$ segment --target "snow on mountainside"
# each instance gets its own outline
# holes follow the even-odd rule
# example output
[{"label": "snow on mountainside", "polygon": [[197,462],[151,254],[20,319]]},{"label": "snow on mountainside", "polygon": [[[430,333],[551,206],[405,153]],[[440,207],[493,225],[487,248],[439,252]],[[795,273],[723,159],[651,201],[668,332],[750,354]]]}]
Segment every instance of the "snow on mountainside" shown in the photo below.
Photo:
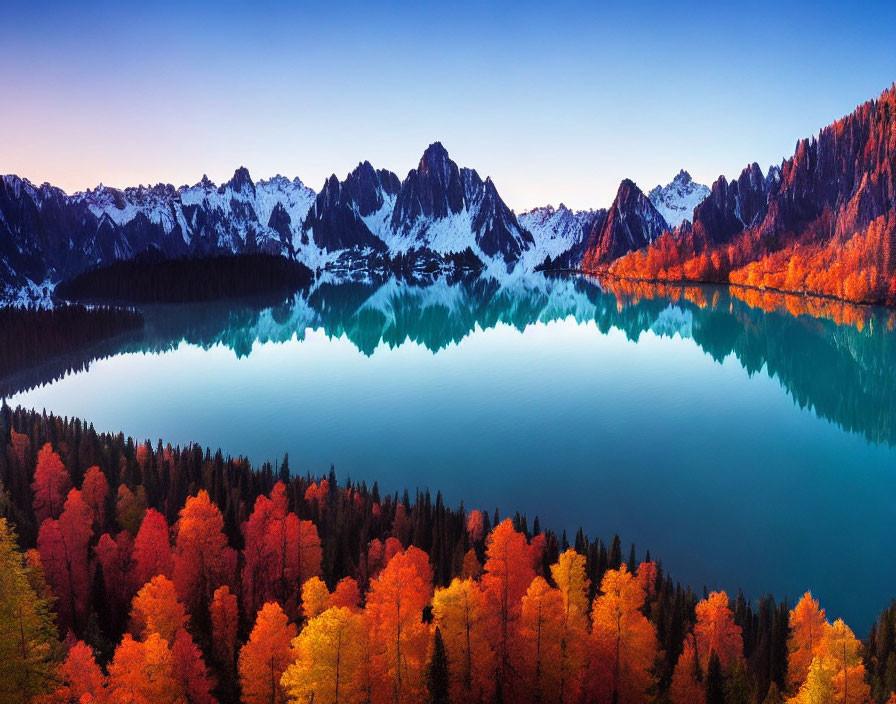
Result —
[{"label": "snow on mountainside", "polygon": [[553,259],[566,252],[581,243],[594,221],[598,217],[599,211],[589,210],[572,211],[562,203],[556,209],[550,205],[533,209],[518,216],[519,223],[532,234],[534,242],[534,259],[540,257],[539,264],[546,257]]},{"label": "snow on mountainside", "polygon": [[0,178],[0,300],[20,300],[24,291],[32,298],[36,282],[55,283],[84,271],[134,257],[151,248],[171,257],[256,252],[295,256],[296,236],[316,195],[298,179],[290,180],[280,176],[254,184],[245,168],[239,168],[232,179],[219,187],[205,177],[195,185],[178,188],[164,184],[118,189],[103,186],[70,195],[45,183],[39,187],[12,174]]},{"label": "snow on mountainside", "polygon": [[176,188],[168,183],[119,189],[103,186],[70,195],[45,183],[39,187],[14,175],[0,177],[0,301],[50,299],[55,283],[152,249],[167,257],[265,253],[297,259],[317,271],[343,278],[390,270],[432,274],[438,271],[475,270],[497,280],[517,277],[543,266],[577,270],[586,252],[601,248],[606,259],[653,241],[664,217],[672,226],[687,218],[708,189],[693,183],[684,171],[670,184],[621,209],[572,211],[564,206],[537,208],[517,216],[502,200],[495,184],[472,169],[458,166],[438,141],[427,147],[418,164],[403,180],[394,173],[362,161],[343,181],[331,175],[317,194],[297,179],[280,176],[254,182],[244,166],[219,187],[205,176],[195,185]]},{"label": "snow on mountainside", "polygon": [[492,181],[481,179],[475,170],[459,167],[437,141],[426,149],[416,169],[411,169],[403,182],[392,172],[374,169],[368,162],[363,162],[340,182],[334,174],[326,181],[304,223],[302,241],[319,250],[322,260],[339,267],[358,269],[397,260],[414,270],[432,270],[457,267],[478,268],[494,276],[503,276],[519,263],[523,254],[532,248],[532,239],[500,197]]},{"label": "snow on mountainside", "polygon": [[648,193],[648,197],[655,207],[666,221],[670,228],[677,228],[686,220],[693,221],[694,209],[709,195],[710,190],[707,186],[693,182],[689,173],[682,169],[670,183],[662,187],[658,185]]}]

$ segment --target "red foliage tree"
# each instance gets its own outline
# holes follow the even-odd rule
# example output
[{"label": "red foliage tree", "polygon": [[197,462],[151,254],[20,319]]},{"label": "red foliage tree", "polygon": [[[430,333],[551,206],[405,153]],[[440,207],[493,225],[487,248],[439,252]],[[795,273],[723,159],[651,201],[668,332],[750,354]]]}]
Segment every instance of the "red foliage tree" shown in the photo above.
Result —
[{"label": "red foliage tree", "polygon": [[267,601],[277,600],[294,619],[297,615],[299,596],[298,587],[311,577],[319,575],[322,553],[316,527],[309,521],[303,521],[289,511],[284,483],[278,482],[273,488],[270,499],[263,496],[258,497],[253,513],[242,527],[245,540],[243,578],[243,606],[247,615],[254,613]]},{"label": "red foliage tree", "polygon": [[58,454],[54,452],[50,443],[46,443],[38,453],[37,464],[32,484],[33,498],[33,504],[36,520],[38,525],[48,518],[58,519],[63,509],[68,493],[72,487],[71,479]]},{"label": "red foliage tree", "polygon": [[169,535],[169,528],[165,519],[159,512],[151,508],[146,511],[134,541],[134,580],[138,587],[143,585],[156,575],[163,575],[169,578],[173,577],[174,564]]},{"label": "red foliage tree", "polygon": [[496,683],[500,696],[512,699],[513,693],[507,689],[511,684],[511,672],[516,633],[520,616],[521,600],[535,576],[530,549],[524,535],[514,530],[512,523],[508,518],[493,529],[486,542],[486,561],[482,580],[487,608],[491,618],[491,626],[489,630],[497,660]]},{"label": "red foliage tree", "polygon": [[237,632],[239,621],[238,607],[236,594],[232,594],[228,586],[224,585],[216,589],[210,607],[210,616],[212,628],[212,645],[214,655],[220,665],[228,672],[232,671],[235,664],[235,659]]},{"label": "red foliage tree", "polygon": [[102,574],[106,597],[109,601],[110,610],[114,613],[122,613],[126,611],[139,585],[134,578],[133,547],[133,537],[126,531],[120,531],[114,539],[105,532],[93,549],[97,559],[102,568]]},{"label": "red foliage tree", "polygon": [[72,489],[66,499],[64,508],[58,520],[49,518],[42,523],[38,537],[38,548],[48,582],[57,598],[60,631],[64,633],[69,629],[77,630],[86,624],[90,585],[88,562],[88,548],[92,532],[92,512],[77,489]]},{"label": "red foliage tree", "polygon": [[49,702],[57,702],[61,704],[71,702],[92,702],[96,704],[105,704],[108,700],[107,679],[96,662],[93,651],[82,641],[77,641],[71,646],[64,661],[59,667],[58,678],[62,682],[49,698]]},{"label": "red foliage tree", "polygon": [[107,518],[107,510],[109,498],[109,484],[105,475],[96,465],[88,469],[83,480],[81,490],[83,498],[90,508],[93,514],[93,530],[97,535],[106,530]]},{"label": "red foliage tree", "polygon": [[174,676],[177,681],[184,700],[190,704],[215,704],[216,700],[210,693],[214,686],[214,682],[204,662],[200,651],[186,630],[182,628],[177,631],[171,648]]},{"label": "red foliage tree", "polygon": [[361,595],[357,581],[351,577],[345,577],[338,582],[334,591],[329,598],[329,608],[345,607],[354,612],[360,611]]}]

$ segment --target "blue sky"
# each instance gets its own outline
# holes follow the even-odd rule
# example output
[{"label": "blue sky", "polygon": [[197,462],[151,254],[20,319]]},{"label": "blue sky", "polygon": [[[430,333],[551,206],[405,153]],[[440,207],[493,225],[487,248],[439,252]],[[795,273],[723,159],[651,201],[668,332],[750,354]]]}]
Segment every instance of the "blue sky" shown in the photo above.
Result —
[{"label": "blue sky", "polygon": [[707,184],[722,174],[733,177],[751,160],[765,167],[792,153],[795,142],[875,96],[896,80],[896,2],[702,3],[552,3],[260,3],[200,2],[184,7],[174,3],[0,3],[0,170],[76,190],[103,183],[119,186],[156,182],[194,183],[205,173],[218,182],[244,164],[256,179],[279,173],[298,177],[317,190],[330,172],[342,177],[363,158],[404,176],[430,142],[440,139],[456,161],[493,177],[504,199],[517,211],[547,202],[587,208],[609,204],[622,177],[632,178],[644,189],[666,182],[682,167]]}]

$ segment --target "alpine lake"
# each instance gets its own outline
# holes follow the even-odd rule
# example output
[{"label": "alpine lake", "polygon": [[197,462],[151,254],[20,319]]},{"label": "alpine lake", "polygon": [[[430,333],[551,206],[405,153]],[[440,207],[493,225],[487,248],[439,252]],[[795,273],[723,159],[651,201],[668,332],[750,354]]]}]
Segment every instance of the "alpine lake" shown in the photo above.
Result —
[{"label": "alpine lake", "polygon": [[421,285],[401,280],[319,281],[308,291],[281,299],[143,307],[144,330],[105,342],[89,353],[87,363],[37,367],[15,381],[7,403],[85,419],[98,429],[174,444],[197,443],[260,463],[289,455],[290,470],[319,476],[334,466],[340,481],[377,481],[381,492],[441,491],[446,503],[511,515],[518,511],[573,539],[578,528],[607,542],[618,532],[625,556],[633,542],[640,560],[648,548],[672,577],[698,590],[720,588],[755,599],[765,592],[793,602],[810,588],[832,618],[843,617],[862,635],[896,592],[896,312],[829,301],[725,287],[604,284],[582,277],[548,277],[537,274],[501,283],[486,279],[436,279]]}]

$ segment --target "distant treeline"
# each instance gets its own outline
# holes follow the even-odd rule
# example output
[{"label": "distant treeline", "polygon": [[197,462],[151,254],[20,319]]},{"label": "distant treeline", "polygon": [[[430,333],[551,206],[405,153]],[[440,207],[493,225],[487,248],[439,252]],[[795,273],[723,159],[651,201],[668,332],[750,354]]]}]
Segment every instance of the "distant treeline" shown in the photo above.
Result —
[{"label": "distant treeline", "polygon": [[259,295],[275,292],[300,290],[310,285],[313,275],[310,269],[301,263],[279,256],[263,254],[251,254],[194,258],[165,259],[154,253],[148,253],[131,260],[117,262],[109,266],[83,273],[58,285],[55,293],[63,299],[81,301],[111,301],[129,303],[175,303],[205,301]]},{"label": "distant treeline", "polygon": [[106,307],[87,307],[80,305],[63,305],[52,309],[36,308],[0,308],[0,397],[18,391],[21,385],[15,382],[11,377],[26,369],[32,369],[55,360],[62,360],[60,374],[69,366],[66,361],[78,352],[123,333],[140,330],[143,326],[143,317],[139,312],[129,309]]}]

